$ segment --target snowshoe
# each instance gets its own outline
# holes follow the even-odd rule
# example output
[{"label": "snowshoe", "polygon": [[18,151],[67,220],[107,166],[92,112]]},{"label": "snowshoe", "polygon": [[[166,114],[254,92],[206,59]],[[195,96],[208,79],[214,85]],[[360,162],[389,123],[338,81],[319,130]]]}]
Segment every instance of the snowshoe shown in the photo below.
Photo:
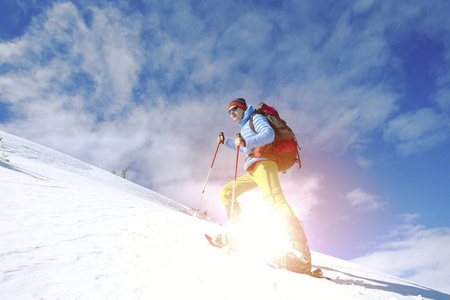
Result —
[{"label": "snowshoe", "polygon": [[215,247],[220,248],[228,247],[229,245],[229,250],[237,251],[238,249],[237,243],[235,238],[231,237],[231,239],[230,240],[229,236],[227,232],[219,234],[215,237],[214,238],[206,234],[205,235],[205,236],[210,244]]}]

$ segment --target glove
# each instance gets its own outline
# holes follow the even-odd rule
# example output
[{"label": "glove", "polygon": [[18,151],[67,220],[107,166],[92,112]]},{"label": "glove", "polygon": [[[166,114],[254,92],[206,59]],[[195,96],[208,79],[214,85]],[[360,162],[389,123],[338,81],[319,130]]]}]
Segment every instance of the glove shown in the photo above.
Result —
[{"label": "glove", "polygon": [[225,140],[224,134],[222,133],[218,136],[217,141],[218,145],[219,143],[224,144]]}]

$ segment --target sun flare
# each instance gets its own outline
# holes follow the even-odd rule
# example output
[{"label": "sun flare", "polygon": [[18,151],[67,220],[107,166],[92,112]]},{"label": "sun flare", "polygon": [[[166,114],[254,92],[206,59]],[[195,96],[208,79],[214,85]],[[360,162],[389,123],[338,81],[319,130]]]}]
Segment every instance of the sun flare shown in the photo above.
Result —
[{"label": "sun flare", "polygon": [[247,199],[243,204],[243,213],[238,223],[233,225],[230,230],[230,234],[235,240],[240,250],[251,253],[264,258],[270,258],[276,255],[284,252],[290,248],[290,242],[289,237],[284,225],[278,216],[272,210],[265,206],[259,197],[258,201]]}]

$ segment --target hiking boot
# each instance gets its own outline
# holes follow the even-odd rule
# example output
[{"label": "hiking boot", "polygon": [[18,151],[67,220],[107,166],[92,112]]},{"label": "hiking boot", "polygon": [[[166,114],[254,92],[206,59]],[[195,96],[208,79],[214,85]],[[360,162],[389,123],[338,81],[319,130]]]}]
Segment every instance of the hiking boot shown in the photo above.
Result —
[{"label": "hiking boot", "polygon": [[214,239],[214,243],[222,247],[230,246],[230,249],[233,250],[238,250],[238,245],[237,240],[236,238],[232,236],[231,239],[229,234],[225,232],[225,233],[218,234]]},{"label": "hiking boot", "polygon": [[272,259],[271,263],[278,268],[284,269],[295,272],[300,273],[311,274],[311,257],[309,247],[305,244],[297,241],[293,241],[290,249],[282,254],[277,255]]},{"label": "hiking boot", "polygon": [[220,246],[226,246],[228,243],[228,234],[226,233],[222,233],[224,234],[218,234],[214,239],[214,243],[215,243]]},{"label": "hiking boot", "polygon": [[304,243],[297,241],[292,241],[292,246],[285,255],[285,265],[286,269],[297,272],[304,273],[311,273],[311,255],[310,250],[306,243]]}]

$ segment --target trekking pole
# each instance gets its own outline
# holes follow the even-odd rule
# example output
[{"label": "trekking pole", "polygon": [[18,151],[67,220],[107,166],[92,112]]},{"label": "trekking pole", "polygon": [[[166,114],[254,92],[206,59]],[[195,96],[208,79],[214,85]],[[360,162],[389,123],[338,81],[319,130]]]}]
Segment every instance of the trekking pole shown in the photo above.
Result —
[{"label": "trekking pole", "polygon": [[[236,162],[234,178],[233,188],[232,199],[230,215],[230,224],[232,224],[232,219],[234,208],[235,197],[235,193],[237,177],[238,162],[239,156],[239,152],[240,148],[238,145],[237,147]],[[239,133],[236,134],[238,138],[242,138],[241,134]]]},{"label": "trekking pole", "polygon": [[[236,162],[234,178],[233,186],[232,199],[230,213],[230,218],[229,220],[230,222],[232,228],[233,223],[233,220],[234,204],[236,196],[236,187],[237,175],[238,163],[240,146],[237,146],[236,157]],[[227,236],[227,247],[229,253],[231,250],[231,241],[233,233],[233,228],[232,229]],[[241,134],[239,133],[236,134],[238,138],[242,138]]]},{"label": "trekking pole", "polygon": [[[199,201],[196,209],[194,212],[193,216],[194,218],[197,214],[197,211],[199,211],[200,205],[205,191],[206,187],[210,174],[211,171],[213,167],[218,150],[221,143],[219,141],[217,145],[217,146],[212,162],[209,170],[207,176],[202,192],[201,197]],[[222,131],[219,136],[223,137],[224,139],[224,134]]]}]

